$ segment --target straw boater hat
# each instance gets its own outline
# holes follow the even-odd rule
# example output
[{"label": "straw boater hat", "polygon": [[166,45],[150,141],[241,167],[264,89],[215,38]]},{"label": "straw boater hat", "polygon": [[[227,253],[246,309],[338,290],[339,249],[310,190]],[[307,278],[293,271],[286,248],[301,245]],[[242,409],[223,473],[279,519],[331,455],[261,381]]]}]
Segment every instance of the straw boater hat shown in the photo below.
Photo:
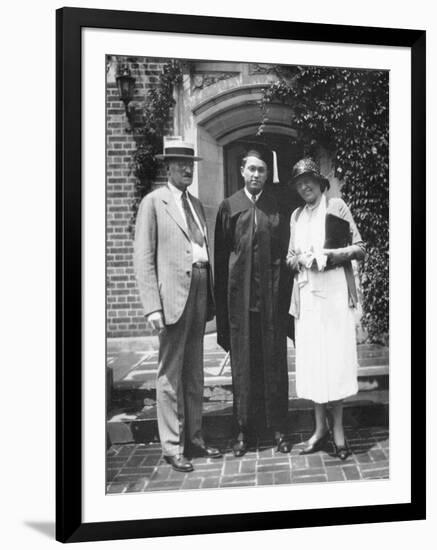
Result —
[{"label": "straw boater hat", "polygon": [[202,158],[194,155],[194,148],[193,144],[182,140],[181,138],[175,137],[164,137],[163,154],[156,155],[156,159],[163,160],[175,160],[179,159],[186,160],[197,161],[202,160]]},{"label": "straw boater hat", "polygon": [[293,166],[292,172],[291,183],[296,183],[299,177],[306,175],[311,175],[317,180],[321,183],[325,185],[326,188],[330,189],[330,184],[328,179],[321,174],[319,166],[312,158],[307,157],[300,160]]}]

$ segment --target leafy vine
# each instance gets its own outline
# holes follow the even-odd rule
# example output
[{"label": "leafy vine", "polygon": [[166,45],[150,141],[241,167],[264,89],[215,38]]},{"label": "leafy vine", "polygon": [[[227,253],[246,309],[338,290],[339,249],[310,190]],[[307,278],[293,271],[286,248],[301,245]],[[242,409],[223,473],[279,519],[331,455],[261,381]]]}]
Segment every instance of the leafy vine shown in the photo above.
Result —
[{"label": "leafy vine", "polygon": [[132,233],[140,200],[151,190],[157,175],[158,167],[155,155],[162,152],[163,137],[169,129],[170,115],[175,103],[173,95],[174,88],[182,82],[182,69],[179,61],[171,60],[164,66],[159,78],[158,84],[148,91],[146,100],[142,109],[137,111],[134,118],[135,122],[133,130],[136,143],[136,148],[132,156],[131,170],[136,179],[134,199],[132,203],[132,216],[128,227]]},{"label": "leafy vine", "polygon": [[332,153],[336,175],[342,182],[342,193],[350,207],[367,247],[367,254],[361,269],[361,281],[363,289],[363,323],[367,329],[370,341],[387,343],[389,322],[389,160],[389,93],[388,72],[382,71],[316,67],[299,67],[299,71],[288,75],[283,72],[280,78],[265,89],[261,102],[262,118],[259,132],[262,132],[268,120],[268,105],[274,101],[292,105],[293,118],[290,122],[297,131],[303,143],[305,154],[316,157],[319,148],[323,147]]}]

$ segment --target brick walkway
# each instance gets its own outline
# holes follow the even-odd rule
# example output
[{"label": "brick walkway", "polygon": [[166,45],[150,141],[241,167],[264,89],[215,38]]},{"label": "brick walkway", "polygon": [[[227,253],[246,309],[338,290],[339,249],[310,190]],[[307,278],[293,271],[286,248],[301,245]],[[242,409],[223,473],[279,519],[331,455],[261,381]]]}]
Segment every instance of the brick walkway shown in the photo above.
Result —
[{"label": "brick walkway", "polygon": [[363,429],[346,429],[346,435],[353,453],[344,463],[334,456],[332,447],[322,452],[304,456],[298,455],[303,443],[311,434],[299,433],[293,436],[293,448],[290,454],[285,455],[277,452],[268,444],[261,443],[239,459],[234,457],[229,446],[229,441],[218,441],[213,443],[224,451],[224,457],[220,459],[193,459],[194,471],[189,473],[175,472],[162,458],[159,443],[114,445],[107,451],[107,492],[114,494],[134,492],[187,490],[193,489],[270,485],[279,484],[359,480],[389,478],[389,435],[387,429],[375,427]]}]

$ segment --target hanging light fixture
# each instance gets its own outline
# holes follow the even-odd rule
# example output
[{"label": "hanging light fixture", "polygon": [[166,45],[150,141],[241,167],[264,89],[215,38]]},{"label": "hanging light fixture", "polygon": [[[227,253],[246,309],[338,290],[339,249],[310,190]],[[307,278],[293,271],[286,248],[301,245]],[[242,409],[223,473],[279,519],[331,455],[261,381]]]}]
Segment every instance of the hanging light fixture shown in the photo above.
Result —
[{"label": "hanging light fixture", "polygon": [[129,104],[133,99],[135,84],[135,78],[131,76],[130,70],[127,65],[123,65],[120,70],[119,74],[116,78],[119,94],[120,99],[124,104],[127,118],[131,124],[131,114],[129,108]]}]

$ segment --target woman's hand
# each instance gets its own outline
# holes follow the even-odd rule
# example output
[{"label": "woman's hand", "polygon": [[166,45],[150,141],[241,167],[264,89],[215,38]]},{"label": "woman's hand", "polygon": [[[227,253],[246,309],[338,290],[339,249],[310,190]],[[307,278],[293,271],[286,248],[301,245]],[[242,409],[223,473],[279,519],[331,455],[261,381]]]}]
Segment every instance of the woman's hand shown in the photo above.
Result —
[{"label": "woman's hand", "polygon": [[349,257],[344,248],[339,248],[337,249],[324,249],[324,253],[327,255],[329,262],[333,265],[339,265],[343,263],[349,259]]},{"label": "woman's hand", "polygon": [[297,255],[297,262],[299,266],[300,270],[302,268],[310,269],[314,261],[314,256],[312,252],[306,252]]},{"label": "woman's hand", "polygon": [[306,253],[304,254],[296,254],[288,258],[286,262],[288,267],[292,270],[295,271],[299,272],[300,271],[304,268],[306,268],[309,261],[310,254]]}]

